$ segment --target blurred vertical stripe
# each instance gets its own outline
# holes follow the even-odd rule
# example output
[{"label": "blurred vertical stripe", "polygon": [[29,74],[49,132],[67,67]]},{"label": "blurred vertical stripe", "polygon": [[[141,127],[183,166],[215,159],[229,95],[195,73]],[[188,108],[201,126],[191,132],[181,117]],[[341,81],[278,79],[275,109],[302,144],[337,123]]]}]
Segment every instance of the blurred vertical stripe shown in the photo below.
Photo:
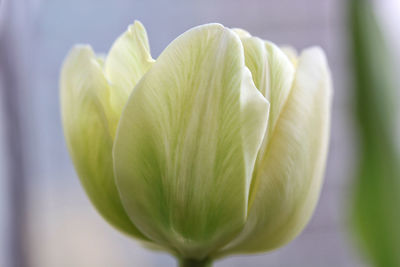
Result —
[{"label": "blurred vertical stripe", "polygon": [[359,165],[354,187],[354,200],[352,214],[354,224],[361,246],[375,266],[384,267],[400,267],[400,162],[399,153],[396,149],[395,123],[396,109],[400,102],[396,97],[396,90],[400,89],[394,85],[394,71],[390,53],[387,48],[376,18],[370,1],[364,0],[350,0],[349,5],[349,12],[350,38],[354,63],[355,101],[355,113],[358,124],[359,150]]},{"label": "blurred vertical stripe", "polygon": [[21,95],[22,95],[26,85],[23,81],[27,74],[24,66],[26,58],[24,56],[24,49],[32,49],[29,37],[29,20],[26,12],[29,7],[26,0],[12,1],[14,0],[2,0],[0,4],[1,19],[0,30],[0,79],[1,99],[2,125],[5,160],[4,165],[6,168],[4,176],[7,193],[9,197],[7,202],[10,206],[6,210],[7,214],[0,215],[8,219],[5,226],[5,237],[6,249],[5,254],[7,267],[28,267],[28,235],[27,231],[28,219],[28,215],[26,207],[26,178],[24,155],[24,133],[23,129]]}]

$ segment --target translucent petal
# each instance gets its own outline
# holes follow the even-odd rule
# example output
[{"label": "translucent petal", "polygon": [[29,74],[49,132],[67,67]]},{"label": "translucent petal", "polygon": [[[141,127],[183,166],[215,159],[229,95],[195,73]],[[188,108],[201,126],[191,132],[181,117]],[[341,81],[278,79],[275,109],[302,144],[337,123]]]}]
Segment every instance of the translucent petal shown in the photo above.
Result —
[{"label": "translucent petal", "polygon": [[[269,142],[269,137],[275,128],[276,122],[280,114],[290,92],[294,77],[295,70],[293,65],[285,54],[278,47],[271,43],[262,40],[256,37],[250,37],[246,35],[241,40],[244,48],[246,65],[250,70],[257,89],[270,101],[270,110],[268,127],[260,150],[259,155],[264,155],[267,146]],[[260,159],[258,159],[256,166],[260,163]],[[251,190],[249,195],[253,195]],[[253,200],[251,197],[250,202]]]},{"label": "translucent petal", "polygon": [[246,65],[249,69],[251,71],[254,82],[259,91],[268,99],[270,98],[270,90],[269,69],[268,56],[264,41],[256,37],[245,37],[241,39],[244,48],[245,60]]},{"label": "translucent petal", "polygon": [[131,222],[122,206],[114,180],[112,156],[113,137],[116,126],[117,119],[109,103],[110,89],[101,69],[100,60],[96,58],[90,46],[76,46],[68,55],[62,68],[60,85],[62,118],[65,136],[70,154],[80,179],[90,199],[104,218],[120,230],[132,236],[142,239],[146,239]]},{"label": "translucent petal", "polygon": [[143,25],[139,21],[135,21],[134,24],[129,26],[127,31],[120,36],[114,43],[109,52],[104,64],[104,70],[106,78],[111,84],[113,88],[113,93],[110,100],[113,107],[119,115],[130,93],[134,87],[141,78],[148,70],[154,62],[150,54],[150,50],[146,31]]},{"label": "translucent petal", "polygon": [[239,38],[232,31],[217,24],[209,24],[192,29],[180,36],[170,44],[135,88],[122,115],[115,142],[114,155],[116,178],[124,205],[130,217],[141,230],[152,239],[166,246],[171,246],[186,258],[203,258],[232,239],[246,221],[248,192],[256,156],[265,132],[269,105],[266,99],[258,92],[244,63],[243,49]]},{"label": "translucent petal", "polygon": [[271,135],[273,130],[275,129],[276,123],[286,102],[292,86],[295,74],[295,69],[293,65],[290,61],[288,57],[282,52],[282,50],[272,43],[268,42],[265,42],[265,46],[267,51],[268,59],[269,82],[270,92],[268,99],[270,99],[271,106],[270,113],[270,117],[268,129],[268,134]]},{"label": "translucent petal", "polygon": [[298,235],[310,219],[318,198],[322,181],[327,153],[330,119],[331,85],[329,70],[323,53],[318,47],[304,51],[300,57],[293,87],[277,121],[264,155],[261,158],[261,163],[255,173],[254,200],[249,210],[248,219],[242,233],[219,255],[239,252],[261,252],[276,248],[288,242]]}]

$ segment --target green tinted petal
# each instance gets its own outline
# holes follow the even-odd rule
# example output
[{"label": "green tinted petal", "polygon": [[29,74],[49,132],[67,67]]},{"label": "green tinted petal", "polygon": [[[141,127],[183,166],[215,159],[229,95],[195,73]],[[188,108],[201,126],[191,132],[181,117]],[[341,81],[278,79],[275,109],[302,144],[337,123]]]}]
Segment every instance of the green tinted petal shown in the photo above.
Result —
[{"label": "green tinted petal", "polygon": [[103,75],[99,61],[89,46],[77,46],[70,52],[65,61],[62,69],[60,85],[61,89],[61,107],[64,132],[70,154],[80,179],[91,201],[106,220],[122,231],[133,236],[144,239],[143,235],[133,225],[123,209],[115,184],[113,176],[112,150],[113,142],[112,138],[116,125],[116,119],[109,103],[110,90],[107,82]]},{"label": "green tinted petal", "polygon": [[289,94],[293,81],[295,69],[287,56],[278,47],[271,43],[267,42],[255,37],[247,37],[242,39],[245,55],[245,59],[246,65],[250,70],[252,74],[254,82],[259,91],[269,100],[271,104],[268,131],[268,135],[274,129],[276,122]]},{"label": "green tinted petal", "polygon": [[293,82],[295,70],[293,65],[285,54],[278,47],[271,43],[267,42],[255,37],[248,37],[248,35],[241,34],[241,36],[246,36],[241,39],[244,49],[246,66],[250,69],[255,84],[258,89],[271,103],[270,110],[268,128],[265,135],[261,149],[260,155],[263,155],[269,141],[268,136],[272,134],[282,109],[285,104]]},{"label": "green tinted petal", "polygon": [[269,74],[269,92],[270,94],[268,98],[271,104],[270,115],[268,130],[268,134],[271,135],[274,129],[275,129],[276,123],[287,100],[289,94],[293,83],[295,73],[295,69],[293,65],[290,61],[288,57],[282,52],[282,50],[275,45],[269,42],[265,42],[265,46],[267,51],[268,58]]},{"label": "green tinted petal", "polygon": [[270,93],[269,78],[269,73],[268,58],[267,51],[265,47],[264,41],[258,38],[254,37],[246,37],[241,39],[244,49],[245,59],[245,63],[251,72],[255,84],[258,89],[265,97],[269,98]]},{"label": "green tinted petal", "polygon": [[248,192],[256,154],[265,131],[268,111],[268,103],[255,87],[248,70],[244,64],[243,49],[239,39],[233,32],[217,24],[209,24],[192,29],[180,36],[170,44],[135,88],[128,102],[121,118],[114,149],[114,159],[117,182],[125,208],[133,221],[144,233],[157,242],[175,248],[184,258],[202,258],[227,242],[240,230],[246,220]]},{"label": "green tinted petal", "polygon": [[113,88],[113,92],[110,100],[113,107],[119,115],[131,91],[144,74],[145,74],[154,62],[150,54],[150,50],[146,31],[143,25],[139,22],[135,20],[134,24],[129,26],[127,31],[120,36],[114,43],[110,50],[105,62],[104,67],[105,76],[111,84]]},{"label": "green tinted petal", "polygon": [[221,253],[246,252],[258,252],[270,250],[280,246],[294,238],[303,228],[309,220],[317,201],[323,176],[328,144],[330,113],[331,91],[330,75],[323,52],[319,49],[314,48],[306,51],[301,55],[293,87],[285,105],[276,123],[276,127],[270,138],[270,140],[256,172],[254,188],[254,200],[250,208],[247,221],[243,232]]}]

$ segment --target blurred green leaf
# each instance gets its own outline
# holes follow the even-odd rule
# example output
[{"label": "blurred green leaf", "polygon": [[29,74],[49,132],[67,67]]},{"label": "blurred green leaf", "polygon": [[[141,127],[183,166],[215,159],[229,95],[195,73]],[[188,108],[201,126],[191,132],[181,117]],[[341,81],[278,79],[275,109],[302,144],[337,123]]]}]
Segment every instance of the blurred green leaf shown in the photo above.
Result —
[{"label": "blurred green leaf", "polygon": [[370,1],[362,0],[351,0],[350,5],[349,21],[351,28],[352,51],[354,62],[354,70],[356,113],[359,130],[359,144],[360,162],[355,185],[353,213],[353,221],[362,247],[376,266],[393,267],[400,265],[400,160],[395,141],[395,125],[396,107],[399,103],[395,91],[393,69],[390,56],[372,8]]}]

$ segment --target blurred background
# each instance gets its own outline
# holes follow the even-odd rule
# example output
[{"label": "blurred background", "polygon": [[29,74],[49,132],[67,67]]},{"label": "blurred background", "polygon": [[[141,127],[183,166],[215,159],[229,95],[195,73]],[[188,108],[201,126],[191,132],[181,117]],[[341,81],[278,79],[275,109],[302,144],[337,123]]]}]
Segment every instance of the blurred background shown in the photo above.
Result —
[{"label": "blurred background", "polygon": [[[0,251],[0,267],[44,267],[175,266],[176,262],[170,255],[145,249],[141,245],[116,231],[103,220],[90,203],[78,181],[66,148],[60,119],[58,82],[60,66],[68,50],[76,43],[90,43],[96,52],[106,53],[115,39],[136,19],[141,21],[147,30],[154,59],[177,36],[191,27],[208,22],[220,22],[226,26],[244,28],[254,35],[281,45],[291,45],[300,50],[308,46],[319,45],[326,51],[334,82],[333,116],[330,148],[324,185],[316,211],[309,225],[297,239],[281,249],[260,255],[235,256],[216,262],[215,267],[242,266],[263,266],[286,267],[294,266],[343,267],[372,266],[366,254],[361,252],[352,233],[351,213],[352,189],[357,175],[359,135],[354,108],[355,98],[358,94],[354,88],[356,76],[351,62],[353,58],[351,34],[352,26],[348,19],[349,9],[348,0],[200,0],[195,1],[181,0],[114,0],[0,0]],[[373,5],[387,42],[396,75],[400,77],[400,0],[378,0]],[[397,126],[396,142],[399,148],[400,127]]]}]

